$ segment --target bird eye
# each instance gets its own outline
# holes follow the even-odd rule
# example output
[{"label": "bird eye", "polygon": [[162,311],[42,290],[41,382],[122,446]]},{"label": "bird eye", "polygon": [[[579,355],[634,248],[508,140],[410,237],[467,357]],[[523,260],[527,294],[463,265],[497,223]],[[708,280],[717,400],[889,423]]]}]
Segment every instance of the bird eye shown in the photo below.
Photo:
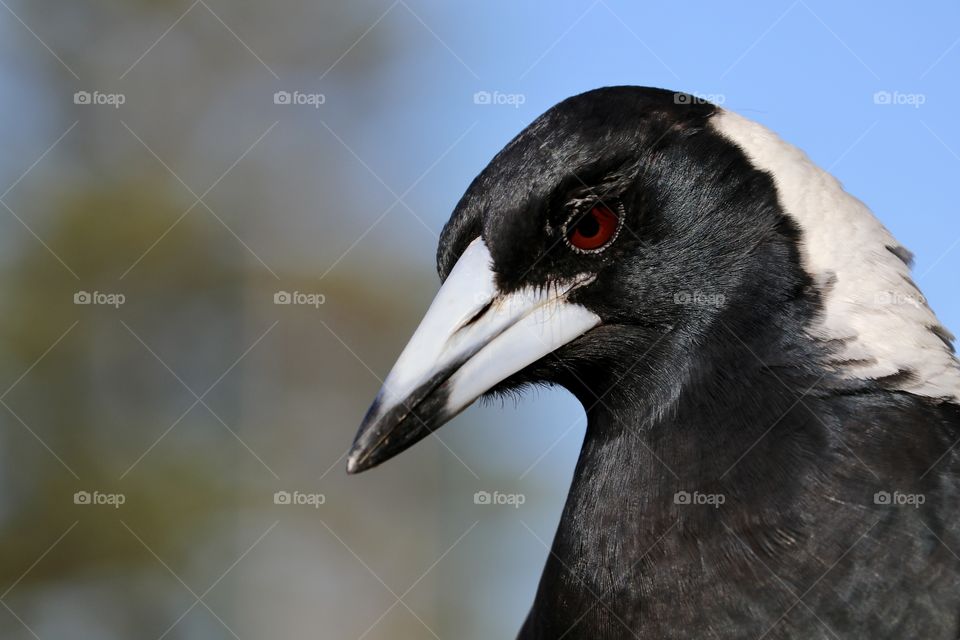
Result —
[{"label": "bird eye", "polygon": [[567,242],[575,251],[583,253],[592,253],[599,252],[615,239],[620,229],[620,217],[609,207],[603,204],[596,204],[584,214],[576,213],[566,222],[564,230]]}]

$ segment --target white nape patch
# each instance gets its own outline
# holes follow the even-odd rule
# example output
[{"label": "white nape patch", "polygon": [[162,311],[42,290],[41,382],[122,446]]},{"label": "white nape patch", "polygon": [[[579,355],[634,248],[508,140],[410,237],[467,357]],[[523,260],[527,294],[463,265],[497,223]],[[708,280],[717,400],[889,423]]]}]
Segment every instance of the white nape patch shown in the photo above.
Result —
[{"label": "white nape patch", "polygon": [[910,268],[892,250],[905,254],[896,240],[864,204],[846,192],[837,179],[814,164],[806,154],[763,126],[734,113],[722,109],[710,120],[717,131],[739,146],[757,168],[773,175],[781,205],[802,231],[802,256],[804,265],[822,291],[825,312],[821,321],[810,330],[820,340],[839,340],[842,344],[832,364],[847,378],[876,379],[904,372],[911,375],[889,380],[889,387],[936,399],[960,402],[960,364],[939,335],[950,337],[910,278]]}]

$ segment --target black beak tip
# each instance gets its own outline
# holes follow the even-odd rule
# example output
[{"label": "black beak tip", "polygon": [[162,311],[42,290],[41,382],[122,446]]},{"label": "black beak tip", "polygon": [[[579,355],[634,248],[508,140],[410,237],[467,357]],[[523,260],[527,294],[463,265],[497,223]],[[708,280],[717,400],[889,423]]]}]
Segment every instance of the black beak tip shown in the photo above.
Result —
[{"label": "black beak tip", "polygon": [[379,463],[379,456],[375,454],[378,448],[374,442],[370,442],[368,423],[365,419],[347,456],[346,470],[348,474],[353,475],[360,473],[375,466]]},{"label": "black beak tip", "polygon": [[380,401],[379,393],[378,396],[365,414],[363,418],[347,457],[346,472],[351,475],[360,473],[378,464],[375,453],[377,447],[375,435],[381,431],[374,423],[378,422],[377,417]]},{"label": "black beak tip", "polygon": [[363,451],[355,446],[348,455],[346,466],[346,472],[351,475],[355,475],[375,466],[369,456],[364,456]]},{"label": "black beak tip", "polygon": [[357,459],[351,456],[347,459],[346,470],[347,474],[353,475],[361,472],[362,470],[359,463]]},{"label": "black beak tip", "polygon": [[[403,402],[381,412],[381,400],[379,395],[363,419],[356,437],[347,457],[346,472],[352,475],[368,470],[392,458],[432,433],[435,429],[449,420],[452,415],[444,411],[446,396],[443,392],[429,393],[437,384],[431,383],[418,390]],[[415,405],[415,409],[407,408]]]}]

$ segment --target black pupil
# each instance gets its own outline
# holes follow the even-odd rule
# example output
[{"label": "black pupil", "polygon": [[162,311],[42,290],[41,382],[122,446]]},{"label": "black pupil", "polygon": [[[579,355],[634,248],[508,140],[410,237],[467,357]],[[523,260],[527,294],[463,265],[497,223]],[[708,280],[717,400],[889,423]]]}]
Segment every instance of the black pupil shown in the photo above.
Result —
[{"label": "black pupil", "polygon": [[582,236],[586,238],[591,238],[597,235],[600,230],[600,224],[593,212],[591,211],[581,218],[576,227],[577,232]]}]

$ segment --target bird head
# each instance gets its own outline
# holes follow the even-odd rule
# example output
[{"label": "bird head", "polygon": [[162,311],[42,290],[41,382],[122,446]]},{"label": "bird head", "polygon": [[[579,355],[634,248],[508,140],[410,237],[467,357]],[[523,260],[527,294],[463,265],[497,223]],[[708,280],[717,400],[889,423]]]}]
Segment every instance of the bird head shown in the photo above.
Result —
[{"label": "bird head", "polygon": [[[814,276],[802,267],[799,224],[784,212],[772,174],[755,166],[745,151],[713,123],[723,110],[685,94],[638,87],[611,87],[571,97],[545,112],[503,148],[469,186],[439,238],[438,267],[443,285],[365,417],[348,458],[348,472],[359,472],[385,461],[431,433],[482,396],[510,391],[529,384],[559,384],[571,390],[585,404],[612,391],[658,407],[668,404],[716,334],[720,320],[743,335],[765,330],[790,307],[799,311],[777,325],[807,321],[817,310]],[[646,373],[622,381],[631,369]]]}]

